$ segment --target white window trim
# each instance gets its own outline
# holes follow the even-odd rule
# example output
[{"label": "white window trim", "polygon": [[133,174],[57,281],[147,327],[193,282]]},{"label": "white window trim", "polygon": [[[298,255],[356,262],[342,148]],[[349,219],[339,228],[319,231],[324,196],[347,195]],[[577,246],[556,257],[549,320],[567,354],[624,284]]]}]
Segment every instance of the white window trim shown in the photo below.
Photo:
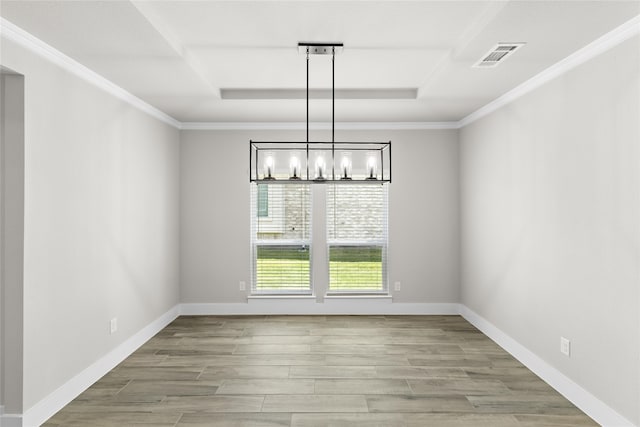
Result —
[{"label": "white window trim", "polygon": [[[382,246],[382,267],[383,271],[382,280],[383,290],[368,289],[330,290],[330,276],[326,288],[326,296],[331,298],[341,296],[354,298],[381,297],[391,297],[389,282],[388,253],[389,240],[388,235],[388,226],[389,190],[387,185],[383,185],[383,203],[386,211],[383,217],[383,239],[369,239],[365,238],[356,240],[350,239],[329,239],[329,235],[328,214],[325,214],[326,258],[326,268],[328,273],[330,270],[330,250],[331,246]],[[324,211],[328,210],[328,202]]]},{"label": "white window trim", "polygon": [[[284,240],[270,239],[254,239],[259,221],[267,222],[273,219],[272,187],[281,188],[286,184],[279,185],[269,185],[269,217],[257,218],[257,189],[251,189],[250,194],[251,216],[250,263],[251,281],[248,299],[277,299],[281,298],[304,299],[311,299],[316,298],[316,284],[314,280],[314,252],[318,243],[322,246],[322,241],[314,243],[314,199],[315,186],[311,186],[309,195],[310,211],[308,238],[303,240],[291,239]],[[389,244],[388,233],[388,188],[385,184],[384,197],[384,203],[386,211],[384,215],[383,230],[384,238],[351,240],[352,239],[328,239],[328,233],[329,229],[326,211],[328,207],[325,200],[323,208],[325,212],[320,216],[325,218],[322,228],[325,239],[324,243],[326,255],[325,262],[321,262],[326,270],[328,282],[324,286],[324,297],[331,299],[384,299],[392,298],[389,282],[388,253]],[[370,289],[333,290],[329,289],[330,283],[329,273],[330,269],[329,252],[331,246],[380,246],[382,250],[383,276],[383,290]],[[256,264],[257,248],[261,246],[295,246],[297,245],[309,247],[309,289],[299,290],[284,289],[279,291],[275,289],[262,291],[255,288],[257,280]],[[326,190],[326,186],[319,186],[322,190]]]},{"label": "white window trim", "polygon": [[[268,185],[268,195],[269,199],[268,206],[268,217],[257,217],[258,201],[258,197],[257,184],[250,184],[250,217],[251,225],[250,248],[251,257],[250,262],[250,267],[251,279],[248,298],[265,297],[281,298],[289,296],[296,298],[303,297],[309,297],[314,295],[313,278],[313,252],[312,241],[313,219],[313,209],[310,210],[309,225],[309,238],[305,239],[253,239],[257,232],[256,228],[260,222],[269,222],[274,221],[272,200],[276,193],[282,193],[286,184],[276,185]],[[309,289],[297,290],[286,289],[280,290],[273,289],[269,290],[260,290],[256,289],[257,277],[256,265],[257,261],[257,248],[260,246],[299,246],[305,246],[309,248]],[[284,219],[281,224],[274,227],[284,227]],[[309,198],[312,198],[310,190]]]}]

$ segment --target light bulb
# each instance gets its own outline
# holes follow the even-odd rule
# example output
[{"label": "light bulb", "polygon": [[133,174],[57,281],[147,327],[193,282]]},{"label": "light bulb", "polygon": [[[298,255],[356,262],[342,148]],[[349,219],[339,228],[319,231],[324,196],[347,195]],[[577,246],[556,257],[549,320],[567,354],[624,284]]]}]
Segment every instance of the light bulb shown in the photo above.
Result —
[{"label": "light bulb", "polygon": [[274,153],[266,153],[266,155],[264,165],[264,179],[275,179],[273,175],[275,174],[275,160],[273,154]]},{"label": "light bulb", "polygon": [[375,153],[371,153],[368,155],[367,162],[367,175],[368,173],[367,179],[372,180],[378,179],[377,178],[377,158]]},{"label": "light bulb", "polygon": [[297,153],[292,153],[292,154],[290,158],[290,179],[300,179],[300,159]]},{"label": "light bulb", "polygon": [[326,165],[325,160],[323,155],[319,154],[316,156],[315,165],[315,179],[318,180],[325,180],[326,178],[325,173],[326,175]]},{"label": "light bulb", "polygon": [[340,171],[340,179],[347,180],[351,179],[352,163],[351,157],[351,153],[347,152],[344,152],[341,160]]}]

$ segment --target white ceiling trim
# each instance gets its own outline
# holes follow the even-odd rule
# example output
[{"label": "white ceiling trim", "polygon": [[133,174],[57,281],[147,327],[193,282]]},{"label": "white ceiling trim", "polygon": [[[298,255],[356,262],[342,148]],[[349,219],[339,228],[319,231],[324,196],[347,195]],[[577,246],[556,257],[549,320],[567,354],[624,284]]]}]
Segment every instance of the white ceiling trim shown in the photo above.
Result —
[{"label": "white ceiling trim", "polygon": [[[306,130],[306,122],[183,122],[179,128],[183,130]],[[336,130],[426,130],[449,129],[459,129],[458,122],[338,122],[334,124]],[[309,122],[309,129],[314,130],[331,130],[331,122]]]},{"label": "white ceiling trim", "polygon": [[[599,38],[506,93],[458,121],[452,122],[339,122],[334,125],[337,130],[412,130],[457,129],[464,127],[512,102],[548,82],[640,33],[640,14],[620,26]],[[188,130],[292,130],[306,129],[305,122],[181,122],[149,104],[49,45],[0,16],[0,36],[15,42],[116,97],[124,101],[155,118],[176,128]],[[310,129],[319,130],[331,129],[331,124],[327,122],[309,123]]]},{"label": "white ceiling trim", "polygon": [[156,31],[186,63],[191,70],[211,91],[216,98],[220,98],[220,89],[213,84],[207,77],[208,73],[204,69],[202,65],[196,57],[183,47],[183,43],[179,39],[170,29],[164,21],[155,11],[152,5],[147,1],[140,1],[132,0],[131,3]]},{"label": "white ceiling trim", "polygon": [[0,16],[0,36],[12,41],[28,49],[34,53],[48,60],[54,64],[70,72],[119,99],[126,102],[147,114],[176,128],[180,128],[180,122],[144,101],[85,66],[76,61],[63,53],[5,19]]},{"label": "white ceiling trim", "polygon": [[497,110],[523,96],[537,88],[597,56],[614,47],[634,36],[640,34],[640,14],[615,29],[609,32],[528,80],[477,110],[457,122],[459,128],[466,126],[483,117]]},{"label": "white ceiling trim", "polygon": [[305,89],[284,88],[282,89],[260,89],[238,88],[221,88],[221,99],[244,100],[282,100],[305,99],[308,97],[315,100],[320,99],[332,99],[333,96],[337,100],[343,99],[356,100],[380,100],[417,99],[417,88],[378,88],[364,89],[354,88],[328,89],[309,89],[308,93]]}]

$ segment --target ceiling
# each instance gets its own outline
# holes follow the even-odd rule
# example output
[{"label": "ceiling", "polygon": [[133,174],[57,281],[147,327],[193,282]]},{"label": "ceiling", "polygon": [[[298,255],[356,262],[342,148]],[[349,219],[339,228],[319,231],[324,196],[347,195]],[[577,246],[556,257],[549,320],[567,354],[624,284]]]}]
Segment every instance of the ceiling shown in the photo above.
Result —
[{"label": "ceiling", "polygon": [[[298,52],[297,42],[343,42],[344,50],[336,56],[335,84],[340,98],[336,102],[336,122],[418,122],[459,120],[640,13],[640,1],[214,1],[1,1],[1,16],[181,122],[296,122],[305,120],[305,55]],[[481,69],[471,67],[497,42],[526,42],[524,46],[496,68]],[[315,89],[331,88],[331,56],[312,56],[310,63],[310,86]],[[325,91],[317,90],[310,106],[310,121],[331,121],[331,106]]]}]

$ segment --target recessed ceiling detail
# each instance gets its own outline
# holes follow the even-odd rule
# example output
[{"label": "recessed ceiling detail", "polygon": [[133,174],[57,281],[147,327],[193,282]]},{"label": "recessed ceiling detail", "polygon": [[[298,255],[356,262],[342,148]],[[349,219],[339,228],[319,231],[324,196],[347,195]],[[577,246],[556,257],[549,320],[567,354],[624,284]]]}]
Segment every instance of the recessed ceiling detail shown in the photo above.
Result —
[{"label": "recessed ceiling detail", "polygon": [[473,68],[493,68],[497,66],[527,43],[499,43],[481,57],[481,59],[473,65]]},{"label": "recessed ceiling detail", "polygon": [[[292,123],[306,120],[298,105],[302,99],[297,90],[305,87],[304,62],[293,41],[341,40],[346,48],[340,54],[340,68],[335,82],[336,98],[346,100],[338,105],[340,121],[356,123],[457,122],[640,14],[640,1],[599,0],[439,1],[300,1],[117,1],[1,0],[0,16],[19,28],[180,122],[259,123]],[[312,98],[320,100],[310,106],[315,121],[328,122],[332,112],[327,107],[327,77],[331,72],[331,55],[318,55],[309,76]],[[516,55],[496,53],[509,64],[482,73],[471,66],[497,41],[528,42]],[[12,49],[2,49],[2,59],[11,62]]]},{"label": "recessed ceiling detail", "polygon": [[[294,100],[306,98],[306,90],[289,88],[272,89],[221,88],[221,99],[246,100]],[[366,100],[417,99],[417,88],[383,89],[335,89],[335,99]],[[332,94],[331,89],[309,89],[309,98],[314,99],[332,99]]]}]

